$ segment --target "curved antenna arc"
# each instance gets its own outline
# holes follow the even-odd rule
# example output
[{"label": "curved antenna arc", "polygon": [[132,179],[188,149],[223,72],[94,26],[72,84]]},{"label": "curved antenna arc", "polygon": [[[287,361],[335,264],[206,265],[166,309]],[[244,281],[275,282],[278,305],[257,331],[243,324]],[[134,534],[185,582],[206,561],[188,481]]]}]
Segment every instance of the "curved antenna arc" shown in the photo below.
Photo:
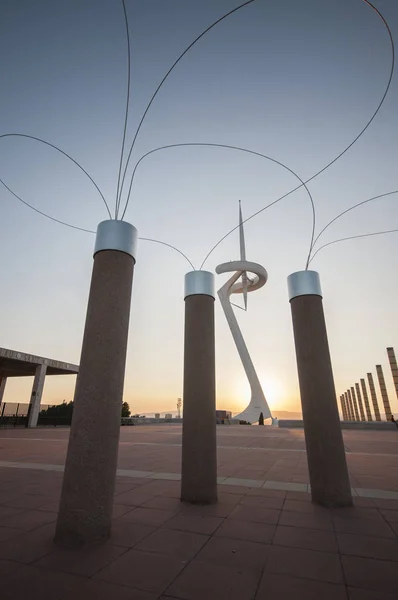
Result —
[{"label": "curved antenna arc", "polygon": [[[304,187],[309,197],[311,204],[313,220],[309,254],[311,252],[312,245],[315,233],[316,215],[314,202],[311,193],[306,184],[295,172],[282,162],[256,151],[236,146],[223,144],[211,143],[192,142],[190,143],[186,143],[172,144],[153,149],[142,156],[136,164],[132,174],[129,190],[129,196],[131,191],[135,175],[138,167],[143,160],[150,155],[161,150],[180,147],[210,147],[232,149],[232,150],[244,152],[264,158],[286,169],[298,179],[301,183],[300,187]],[[128,206],[128,202],[127,200],[121,219],[123,220]],[[202,269],[203,266],[211,252],[210,252],[203,262],[200,268]],[[238,224],[228,235],[240,227]],[[242,224],[248,221],[252,216],[242,221]],[[309,255],[308,256],[306,266],[308,269],[309,259]],[[268,205],[271,206],[280,200],[278,200]],[[225,239],[226,235],[219,243]]]},{"label": "curved antenna arc", "polygon": [[116,196],[115,213],[115,219],[117,219],[119,208],[119,195],[121,175],[122,169],[126,135],[128,121],[129,107],[130,96],[131,80],[131,60],[130,39],[129,24],[128,20],[126,7],[125,0],[122,0],[123,9],[124,13],[124,18],[126,31],[127,51],[127,90],[126,107],[122,142],[120,159],[118,176]]},{"label": "curved antenna arc", "polygon": [[[387,31],[389,37],[391,48],[391,63],[389,76],[385,90],[379,103],[371,117],[360,132],[348,146],[323,168],[305,181],[306,184],[313,180],[331,166],[345,154],[358,140],[367,129],[373,121],[381,108],[389,91],[391,84],[395,68],[395,47],[393,37],[389,26],[386,20],[379,10],[368,0],[361,0],[364,2],[375,11],[382,21]],[[243,223],[247,222],[267,209],[274,204],[282,200],[299,189],[303,185],[299,185],[273,202],[264,207],[245,219]],[[237,229],[236,226],[229,231],[214,245],[206,256],[201,266],[203,266],[212,253],[225,239]],[[310,253],[311,255],[312,247]]]},{"label": "curved antenna arc", "polygon": [[0,139],[8,137],[19,137],[31,139],[38,142],[42,143],[54,149],[63,155],[75,164],[89,179],[93,184],[97,190],[101,197],[105,205],[110,218],[112,218],[110,210],[105,198],[102,192],[94,180],[86,170],[70,155],[55,145],[43,139],[33,136],[25,134],[17,133],[9,133],[0,135]]},{"label": "curved antenna arc", "polygon": [[[143,123],[149,110],[159,91],[171,73],[180,61],[202,37],[204,37],[208,32],[225,19],[242,8],[254,2],[256,0],[249,0],[225,14],[214,22],[208,27],[198,36],[195,39],[179,56],[167,72],[159,84],[152,96],[140,120],[131,145],[124,170],[119,195],[119,205],[124,185],[128,167],[133,149]],[[127,203],[129,198],[127,197]]]},{"label": "curved antenna arc", "polygon": [[312,248],[313,249],[316,243],[324,232],[336,221],[343,216],[349,212],[365,204],[378,199],[394,194],[398,193],[398,190],[393,191],[378,195],[360,202],[352,206],[335,216],[332,220],[327,223],[314,240]]},{"label": "curved antenna arc", "polygon": [[341,238],[327,243],[318,248],[311,258],[310,263],[320,251],[328,246],[345,241],[361,238],[365,238],[367,237],[387,234],[391,233],[398,232],[398,229],[389,230],[376,232],[374,232]]},{"label": "curved antenna arc", "polygon": [[169,247],[177,252],[186,259],[187,262],[189,263],[193,270],[196,270],[193,264],[187,256],[180,250],[176,247],[168,243],[156,239],[140,237],[137,239],[141,240],[160,244]]}]

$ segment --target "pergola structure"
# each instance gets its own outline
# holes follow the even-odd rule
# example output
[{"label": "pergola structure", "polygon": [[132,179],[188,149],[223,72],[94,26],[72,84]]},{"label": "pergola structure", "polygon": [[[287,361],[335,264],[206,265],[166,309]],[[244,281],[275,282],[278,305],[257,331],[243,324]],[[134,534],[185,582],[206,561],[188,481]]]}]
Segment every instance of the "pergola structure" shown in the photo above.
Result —
[{"label": "pergola structure", "polygon": [[46,375],[70,375],[79,373],[79,366],[73,364],[24,353],[0,347],[0,406],[2,402],[6,384],[8,378],[15,377],[34,377],[30,401],[28,423],[28,427],[36,427],[40,410],[41,399]]}]

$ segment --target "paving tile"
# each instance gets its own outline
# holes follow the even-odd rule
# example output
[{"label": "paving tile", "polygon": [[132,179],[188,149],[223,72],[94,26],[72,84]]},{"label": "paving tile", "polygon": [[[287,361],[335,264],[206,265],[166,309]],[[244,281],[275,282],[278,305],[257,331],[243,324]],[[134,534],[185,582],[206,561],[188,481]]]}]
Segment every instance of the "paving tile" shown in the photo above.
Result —
[{"label": "paving tile", "polygon": [[335,530],[340,533],[351,533],[363,535],[369,535],[377,537],[395,537],[392,528],[387,523],[382,520],[366,519],[349,519],[338,517],[333,517],[333,522]]},{"label": "paving tile", "polygon": [[122,554],[128,550],[120,546],[114,546],[108,543],[97,545],[90,545],[80,549],[65,549],[56,547],[48,554],[44,557],[34,562],[34,565],[48,569],[90,577],[115,560]]},{"label": "paving tile", "polygon": [[179,512],[182,508],[183,504],[179,498],[167,497],[161,496],[157,496],[145,502],[142,506],[145,508],[149,508],[166,510],[170,510],[175,512]]},{"label": "paving tile", "polygon": [[260,578],[260,574],[252,570],[244,569],[239,569],[218,565],[213,565],[206,562],[202,562],[195,560],[190,563],[167,590],[167,596],[175,597],[184,600],[218,600],[222,599],[235,600],[251,600],[254,596]]},{"label": "paving tile", "polygon": [[366,558],[361,558],[350,556],[341,556],[346,583],[349,586],[382,592],[398,593],[398,587],[397,566],[396,562]]},{"label": "paving tile", "polygon": [[266,544],[271,543],[275,533],[276,526],[266,523],[257,523],[248,521],[244,521],[236,519],[226,519],[217,530],[214,535],[218,537],[223,537],[258,542]]},{"label": "paving tile", "polygon": [[398,561],[398,540],[384,537],[375,537],[367,535],[358,535],[341,533],[337,533],[336,535],[338,542],[340,553],[350,555],[362,557],[367,557],[385,560]]},{"label": "paving tile", "polygon": [[365,519],[376,520],[382,523],[383,519],[379,510],[379,509],[372,507],[361,507],[355,506],[353,507],[344,507],[333,509],[330,511],[333,516],[341,518],[352,519]]},{"label": "paving tile", "polygon": [[141,551],[162,553],[167,554],[187,560],[192,559],[201,549],[210,538],[206,535],[177,530],[161,528],[149,535],[142,541],[138,543],[135,549]]},{"label": "paving tile", "polygon": [[279,526],[277,526],[275,535],[273,541],[274,545],[291,547],[328,552],[338,552],[338,548],[334,533],[335,532],[330,531],[311,529],[307,529],[296,527]]},{"label": "paving tile", "polygon": [[0,559],[0,577],[3,577],[7,575],[12,571],[13,571],[19,568],[19,565],[13,561],[11,561]]},{"label": "paving tile", "polygon": [[130,522],[143,524],[157,527],[163,525],[173,517],[175,516],[175,512],[173,511],[157,509],[139,507],[129,512],[118,519],[119,521],[123,522]]},{"label": "paving tile", "polygon": [[223,518],[211,516],[208,517],[197,514],[179,514],[165,523],[164,527],[168,529],[175,529],[197,533],[201,533],[205,535],[212,535],[223,521]]},{"label": "paving tile", "polygon": [[170,555],[142,552],[135,550],[129,550],[97,574],[94,578],[151,592],[162,593],[176,577],[186,565],[186,561]]},{"label": "paving tile", "polygon": [[243,506],[250,506],[262,508],[268,508],[281,510],[285,501],[284,498],[277,498],[262,496],[255,496],[244,496],[239,504]]},{"label": "paving tile", "polygon": [[28,565],[18,565],[17,569],[12,571],[7,574],[7,586],[2,586],[1,593],[2,600],[64,600],[67,594],[78,590],[84,582],[84,578],[68,574],[49,571],[41,568]]},{"label": "paving tile", "polygon": [[278,522],[281,512],[278,510],[274,509],[257,507],[253,506],[246,506],[238,505],[230,514],[228,518],[232,519],[236,519],[262,523],[276,524]]},{"label": "paving tile", "polygon": [[29,510],[19,512],[13,515],[10,515],[6,518],[7,526],[20,529],[29,531],[37,528],[48,523],[54,522],[56,519],[56,514],[51,512],[38,511]]},{"label": "paving tile", "polygon": [[386,510],[382,509],[380,512],[389,523],[398,523],[398,510]]},{"label": "paving tile", "polygon": [[158,594],[144,591],[120,585],[107,583],[103,581],[86,580],[82,583],[79,589],[67,594],[63,600],[158,600]]},{"label": "paving tile", "polygon": [[21,563],[30,563],[43,557],[54,549],[53,539],[55,529],[52,523],[31,531],[20,531],[19,535],[13,537],[0,543],[0,558],[12,560]]},{"label": "paving tile", "polygon": [[300,527],[306,529],[316,529],[328,531],[333,531],[333,526],[332,518],[329,513],[319,514],[310,514],[286,511],[282,511],[278,524],[293,527]]},{"label": "paving tile", "polygon": [[329,509],[322,507],[311,502],[300,500],[296,500],[287,498],[284,503],[283,510],[294,512],[310,514],[315,514],[313,513],[322,514],[329,514]]},{"label": "paving tile", "polygon": [[265,572],[263,576],[255,600],[347,600],[345,586],[336,584],[311,580]]},{"label": "paving tile", "polygon": [[268,555],[270,546],[250,541],[213,536],[195,558],[196,560],[206,562],[217,565],[224,565],[234,567],[238,570],[241,569],[255,569],[260,571],[264,568]]},{"label": "paving tile", "polygon": [[283,490],[279,490],[263,488],[259,489],[255,488],[252,488],[247,490],[247,492],[246,496],[253,496],[273,498],[278,498],[284,500],[286,497],[287,492]]},{"label": "paving tile", "polygon": [[373,505],[377,507],[378,508],[388,510],[398,510],[398,500],[377,499],[372,499]]},{"label": "paving tile", "polygon": [[112,530],[111,537],[108,543],[118,546],[122,546],[128,548],[132,548],[143,539],[158,529],[155,527],[138,523],[123,521],[117,519],[112,522]]},{"label": "paving tile", "polygon": [[125,492],[121,493],[116,496],[118,503],[131,506],[141,506],[149,500],[153,499],[157,495],[155,492],[143,490],[140,490],[140,488],[136,488]]},{"label": "paving tile", "polygon": [[348,593],[348,599],[351,600],[396,600],[396,594],[392,594],[385,592],[379,592],[367,590],[356,588],[349,588],[347,589]]},{"label": "paving tile", "polygon": [[25,494],[21,494],[20,496],[14,499],[7,504],[14,508],[29,509],[31,510],[36,509],[48,503],[49,499],[48,496],[41,495]]},{"label": "paving tile", "polygon": [[[0,527],[0,542],[2,542],[12,538],[18,535],[21,535],[21,529],[6,527]],[[0,510],[1,512],[1,507]]]},{"label": "paving tile", "polygon": [[270,550],[269,557],[265,568],[266,572],[276,573],[334,583],[343,583],[343,576],[339,556],[336,554],[300,549],[300,552],[296,549],[277,546],[272,546]]},{"label": "paving tile", "polygon": [[122,516],[132,511],[135,507],[130,506],[128,505],[118,504],[114,503],[113,508],[113,518],[117,518]]}]

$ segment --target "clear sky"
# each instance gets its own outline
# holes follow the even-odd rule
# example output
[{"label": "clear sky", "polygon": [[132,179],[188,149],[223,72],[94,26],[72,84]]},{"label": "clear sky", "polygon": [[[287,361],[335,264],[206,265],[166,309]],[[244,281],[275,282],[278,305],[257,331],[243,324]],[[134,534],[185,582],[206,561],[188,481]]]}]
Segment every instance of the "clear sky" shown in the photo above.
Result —
[{"label": "clear sky", "polygon": [[[263,153],[287,164],[305,180],[323,167],[346,147],[367,122],[382,97],[388,79],[391,56],[388,36],[376,14],[361,0],[257,0],[218,25],[185,56],[160,91],[144,123],[133,154],[133,164],[148,150],[165,144],[203,142],[237,145]],[[118,0],[8,0],[0,6],[0,133],[18,132],[41,137],[59,146],[83,164],[114,207],[126,95],[126,43],[122,5]],[[0,193],[0,346],[79,363],[95,236],[60,226],[27,209],[1,186]],[[246,217],[297,185],[294,177],[282,168],[262,158],[216,148],[181,148],[161,151],[145,159],[138,169],[126,218],[138,228],[140,236],[157,238],[177,246],[198,266],[216,241],[238,222],[238,199]],[[311,266],[320,272],[337,392],[341,393],[381,362],[384,366],[394,413],[398,412],[385,347],[398,345],[397,299],[398,295],[398,233],[330,246],[318,254]],[[248,313],[238,311],[240,323],[272,409],[299,411],[298,385],[286,278],[291,272],[304,268],[311,234],[311,212],[307,194],[301,189],[249,222],[246,227],[247,259],[262,263],[270,274],[266,287],[250,295]],[[177,397],[182,395],[183,327],[183,278],[189,266],[180,255],[165,247],[141,241],[134,279],[125,391],[125,398],[135,413],[174,410]],[[143,111],[161,78],[185,47],[217,18],[240,3],[236,0],[126,0],[131,30],[131,92],[128,137],[130,141]],[[76,167],[53,150],[26,139],[0,138],[0,175],[14,191],[37,208],[91,230],[108,215],[95,188]],[[384,105],[369,129],[341,160],[309,184],[316,205],[318,230],[340,211],[367,198],[397,189],[398,90],[396,76]],[[248,385],[223,313],[216,303],[217,407],[239,411],[249,400]],[[322,241],[379,230],[398,228],[398,193],[365,206],[342,218],[325,233]],[[73,398],[74,378],[48,377],[42,402],[51,403]],[[239,258],[237,231],[218,247],[205,265],[211,271],[221,262]],[[375,0],[398,41],[398,3],[394,0]],[[28,401],[31,380],[8,382],[5,401]]]}]

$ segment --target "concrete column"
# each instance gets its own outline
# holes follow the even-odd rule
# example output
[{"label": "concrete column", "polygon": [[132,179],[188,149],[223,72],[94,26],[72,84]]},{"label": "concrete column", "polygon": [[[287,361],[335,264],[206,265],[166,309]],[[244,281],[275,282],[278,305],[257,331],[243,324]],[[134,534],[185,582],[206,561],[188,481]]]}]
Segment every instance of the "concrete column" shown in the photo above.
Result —
[{"label": "concrete column", "polygon": [[359,385],[357,382],[355,385],[356,393],[356,395],[359,407],[361,418],[362,421],[366,421],[366,419],[363,404],[360,390]]},{"label": "concrete column", "polygon": [[327,506],[352,506],[352,499],[344,446],[340,424],[326,326],[324,316],[319,276],[317,272],[308,270],[294,273],[288,277],[288,285],[293,325],[303,418],[312,498],[313,502]]},{"label": "concrete column", "polygon": [[37,365],[31,394],[29,410],[28,415],[28,427],[32,428],[36,427],[40,410],[41,401],[45,380],[47,370],[47,366],[45,364]]},{"label": "concrete column", "polygon": [[391,420],[392,413],[387,392],[383,371],[381,365],[376,365],[376,369],[379,383],[380,390],[384,407],[385,416],[387,421]]},{"label": "concrete column", "polygon": [[119,440],[132,284],[136,252],[137,231],[131,224],[122,221],[108,220],[99,224],[97,231],[92,275],[79,371],[76,384],[73,414],[59,512],[56,529],[55,542],[64,546],[79,546],[87,543],[105,541],[110,535]]},{"label": "concrete column", "polygon": [[367,375],[369,386],[375,417],[376,421],[381,421],[381,417],[379,409],[378,404],[375,387],[373,378],[372,373],[367,373]]},{"label": "concrete column", "polygon": [[184,358],[183,415],[181,490],[181,500],[192,503],[208,504],[217,502],[217,473],[215,395],[215,343],[214,320],[214,275],[206,271],[195,271],[185,274],[185,325]]},{"label": "concrete column", "polygon": [[354,410],[355,418],[358,422],[360,419],[360,418],[357,401],[356,400],[355,391],[353,387],[351,387],[350,394],[352,399]]},{"label": "concrete column", "polygon": [[341,405],[342,409],[342,413],[343,419],[344,421],[348,420],[347,417],[347,413],[346,408],[344,395],[341,395],[340,398]]},{"label": "concrete column", "polygon": [[350,422],[351,418],[350,409],[348,401],[348,397],[346,392],[343,393],[345,403],[347,416],[347,420],[349,420]]},{"label": "concrete column", "polygon": [[364,399],[365,407],[366,412],[368,421],[373,421],[373,420],[370,408],[368,396],[365,381],[364,379],[360,379],[361,386],[362,390],[362,394]]},{"label": "concrete column", "polygon": [[345,394],[343,394],[343,399],[345,410],[345,420],[350,420],[348,408],[348,404],[347,403]]},{"label": "concrete column", "polygon": [[1,377],[0,378],[0,407],[2,403],[5,391],[5,389],[7,381],[7,377],[3,377],[5,376]]},{"label": "concrete column", "polygon": [[387,351],[390,365],[393,379],[394,386],[397,398],[398,398],[398,368],[394,350],[393,346],[386,349],[388,350]]},{"label": "concrete column", "polygon": [[346,395],[348,403],[349,408],[350,420],[353,421],[355,420],[355,417],[353,408],[352,401],[349,390],[347,390]]}]

